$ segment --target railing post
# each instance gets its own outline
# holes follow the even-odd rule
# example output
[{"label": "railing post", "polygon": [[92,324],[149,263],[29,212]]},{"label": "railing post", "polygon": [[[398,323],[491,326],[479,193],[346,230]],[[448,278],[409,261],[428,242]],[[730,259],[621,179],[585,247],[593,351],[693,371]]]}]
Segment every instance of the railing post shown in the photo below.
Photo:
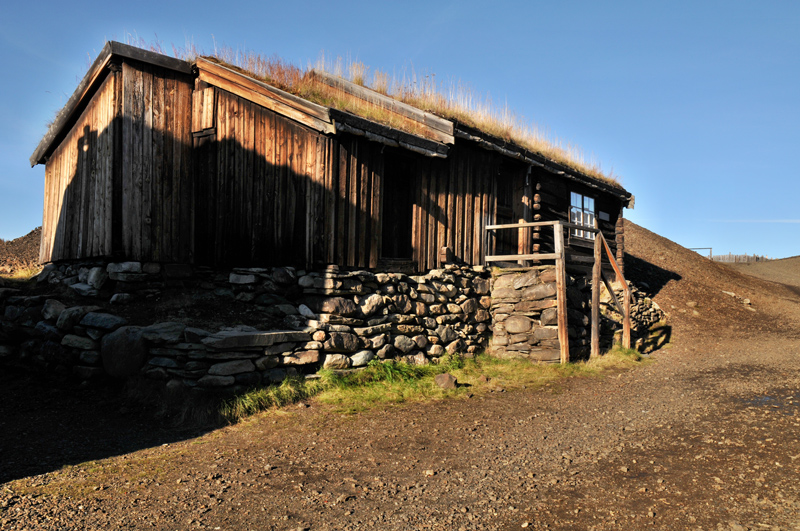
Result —
[{"label": "railing post", "polygon": [[566,283],[565,258],[563,228],[562,224],[559,222],[554,225],[554,234],[556,261],[557,314],[558,324],[558,336],[560,347],[560,360],[562,364],[568,363],[570,359],[569,350],[567,308]]},{"label": "railing post", "polygon": [[631,322],[630,318],[631,312],[631,292],[627,282],[623,276],[622,280],[624,288],[624,300],[623,305],[624,309],[623,330],[623,347],[627,349],[631,349]]},{"label": "railing post", "polygon": [[594,261],[592,273],[592,290],[591,313],[591,344],[590,357],[593,358],[599,356],[599,328],[600,306],[600,289],[602,266],[602,235],[595,236],[594,247]]}]

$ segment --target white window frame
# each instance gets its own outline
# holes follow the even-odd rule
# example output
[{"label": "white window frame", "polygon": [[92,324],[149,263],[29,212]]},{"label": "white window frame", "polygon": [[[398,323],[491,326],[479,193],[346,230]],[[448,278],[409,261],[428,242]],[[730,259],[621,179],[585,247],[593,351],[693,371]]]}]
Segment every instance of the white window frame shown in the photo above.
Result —
[{"label": "white window frame", "polygon": [[[574,224],[592,228],[597,228],[596,220],[595,199],[589,196],[575,192],[570,192],[570,205],[569,216],[570,222]],[[570,228],[570,235],[576,237],[591,240],[595,240],[595,233],[590,231],[585,231],[580,229]]]}]

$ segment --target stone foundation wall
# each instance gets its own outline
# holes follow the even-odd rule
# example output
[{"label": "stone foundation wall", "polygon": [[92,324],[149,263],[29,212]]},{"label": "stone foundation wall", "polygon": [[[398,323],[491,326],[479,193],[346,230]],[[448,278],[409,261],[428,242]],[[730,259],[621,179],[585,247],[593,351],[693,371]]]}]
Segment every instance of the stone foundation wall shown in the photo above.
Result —
[{"label": "stone foundation wall", "polygon": [[[560,345],[558,334],[556,271],[552,265],[528,268],[510,269],[498,269],[493,272],[494,278],[491,309],[494,333],[490,352],[496,356],[506,358],[525,358],[537,361],[556,363],[560,361]],[[571,360],[588,357],[590,345],[589,338],[591,287],[584,279],[577,279],[567,276],[568,317],[570,356]]]},{"label": "stone foundation wall", "polygon": [[[491,332],[489,315],[491,278],[482,267],[449,266],[418,277],[396,273],[346,272],[334,268],[310,273],[289,268],[248,268],[222,273],[184,265],[98,262],[68,265],[48,265],[39,277],[39,283],[51,285],[53,294],[29,296],[10,288],[0,287],[0,362],[88,380],[139,375],[165,382],[168,387],[237,389],[281,381],[286,375],[311,374],[323,367],[343,371],[364,366],[372,359],[395,359],[418,364],[435,362],[446,353],[473,354],[486,348]],[[189,302],[201,300],[222,305],[249,305],[284,330],[270,330],[234,324],[220,330],[205,330],[184,319],[133,327],[112,308],[143,299],[157,305],[160,296],[171,290],[179,290]]]}]

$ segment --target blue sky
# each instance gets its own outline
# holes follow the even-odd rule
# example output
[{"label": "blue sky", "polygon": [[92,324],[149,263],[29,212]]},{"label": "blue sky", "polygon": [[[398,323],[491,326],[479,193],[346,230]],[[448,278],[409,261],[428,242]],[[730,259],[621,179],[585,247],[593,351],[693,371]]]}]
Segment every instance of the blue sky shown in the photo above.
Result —
[{"label": "blue sky", "polygon": [[77,2],[18,2],[0,9],[0,61],[5,75],[0,92],[0,238],[15,239],[41,224],[44,166],[30,168],[28,159],[46,130],[45,125],[63,105],[106,40],[157,39],[167,49],[190,42],[209,52],[216,44],[277,55],[301,65],[315,62],[320,55],[356,58],[375,69],[391,72],[435,73],[438,79],[458,79],[566,142],[582,147],[583,152],[620,177],[623,185],[636,196],[635,209],[624,212],[628,218],[686,247],[713,247],[715,253],[754,253],[778,257],[800,255],[800,164],[800,2],[679,1],[663,2],[532,1],[520,2],[385,2],[163,2],[140,1],[133,3]]}]

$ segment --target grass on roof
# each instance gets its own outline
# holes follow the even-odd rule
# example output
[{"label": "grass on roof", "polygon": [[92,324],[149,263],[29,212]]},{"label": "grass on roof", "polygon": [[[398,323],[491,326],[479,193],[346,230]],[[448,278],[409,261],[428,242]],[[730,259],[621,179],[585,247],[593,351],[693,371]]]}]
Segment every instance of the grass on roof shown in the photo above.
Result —
[{"label": "grass on roof", "polygon": [[[337,58],[331,61],[322,56],[313,68],[366,87],[427,112],[473,127],[492,136],[514,144],[616,187],[620,186],[618,178],[612,171],[604,172],[598,162],[586,159],[581,149],[547,134],[535,125],[516,115],[507,105],[497,106],[490,99],[479,94],[466,84],[457,81],[439,82],[434,74],[419,76],[412,72],[411,76],[402,78],[377,70],[372,70],[361,62]],[[363,101],[318,80],[311,73],[312,67],[302,68],[276,56],[266,56],[250,51],[235,50],[229,47],[215,47],[212,54],[204,54],[191,43],[184,48],[171,47],[173,56],[189,61],[202,57],[219,62],[276,87],[324,106],[346,111],[367,119],[420,136],[425,136],[425,131],[416,122],[382,107]],[[169,56],[159,42],[149,43],[141,39],[129,39],[129,44]]]}]

